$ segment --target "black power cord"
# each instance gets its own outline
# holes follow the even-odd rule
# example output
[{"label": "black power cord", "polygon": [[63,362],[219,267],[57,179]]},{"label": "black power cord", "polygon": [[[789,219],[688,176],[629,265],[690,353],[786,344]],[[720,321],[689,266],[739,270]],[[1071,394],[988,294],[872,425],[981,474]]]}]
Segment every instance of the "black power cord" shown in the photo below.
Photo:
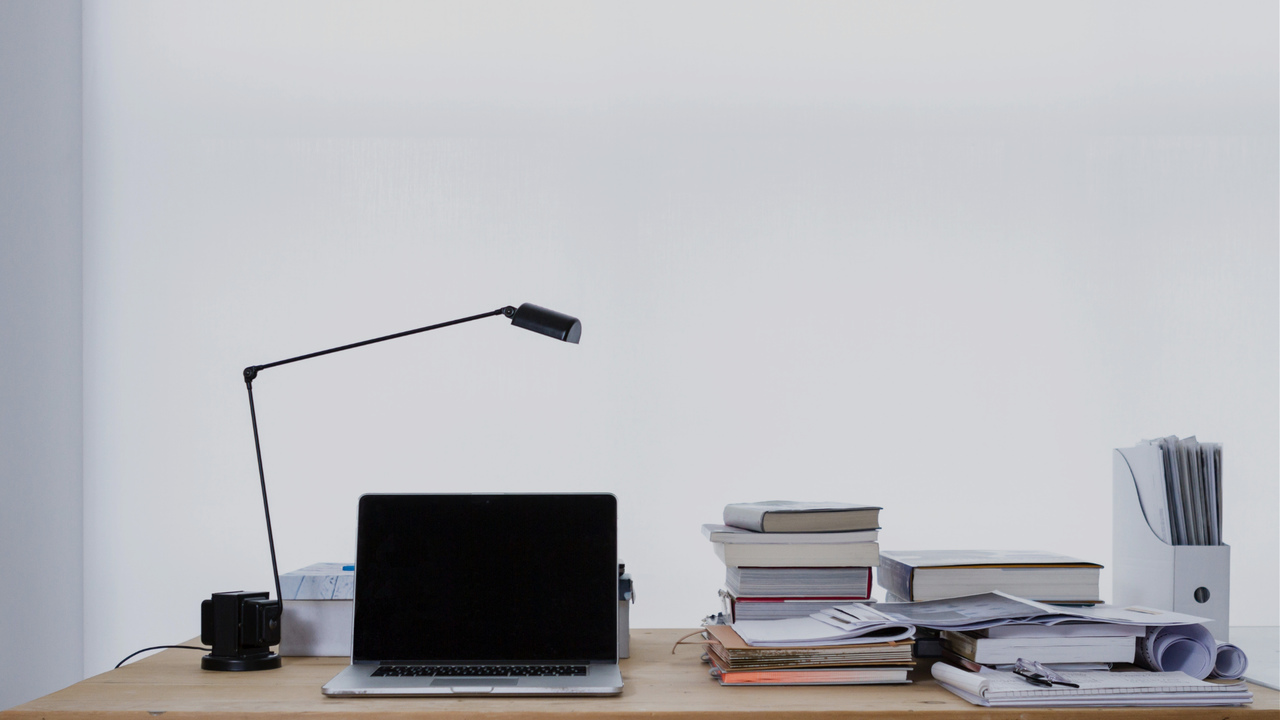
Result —
[{"label": "black power cord", "polygon": [[162,645],[145,648],[137,651],[122,659],[114,668],[118,669],[127,661],[139,654],[153,650],[166,649],[184,649],[199,650],[205,652],[210,652],[212,648],[207,648],[194,646],[174,645]]}]

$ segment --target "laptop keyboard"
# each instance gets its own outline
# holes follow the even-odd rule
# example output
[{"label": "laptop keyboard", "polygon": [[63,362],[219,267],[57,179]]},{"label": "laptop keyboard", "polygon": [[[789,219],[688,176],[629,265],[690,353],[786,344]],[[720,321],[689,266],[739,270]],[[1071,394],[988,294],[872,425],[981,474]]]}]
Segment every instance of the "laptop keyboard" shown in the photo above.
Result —
[{"label": "laptop keyboard", "polygon": [[383,665],[374,670],[371,677],[494,677],[555,676],[587,676],[587,665],[504,665],[492,666],[460,665]]}]

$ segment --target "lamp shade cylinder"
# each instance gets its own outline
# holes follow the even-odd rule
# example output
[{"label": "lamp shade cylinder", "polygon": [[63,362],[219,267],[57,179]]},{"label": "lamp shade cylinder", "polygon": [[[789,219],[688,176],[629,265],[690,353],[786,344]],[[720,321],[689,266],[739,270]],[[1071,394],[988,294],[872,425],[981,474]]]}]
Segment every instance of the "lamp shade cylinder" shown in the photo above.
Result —
[{"label": "lamp shade cylinder", "polygon": [[578,343],[581,335],[581,324],[578,319],[558,312],[529,303],[521,304],[512,316],[513,325],[570,343]]}]

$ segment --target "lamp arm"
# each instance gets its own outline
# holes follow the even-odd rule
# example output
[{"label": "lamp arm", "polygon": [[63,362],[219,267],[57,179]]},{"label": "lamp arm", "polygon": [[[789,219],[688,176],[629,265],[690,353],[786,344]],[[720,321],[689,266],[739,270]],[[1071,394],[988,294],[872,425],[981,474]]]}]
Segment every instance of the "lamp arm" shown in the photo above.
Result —
[{"label": "lamp arm", "polygon": [[277,602],[283,602],[272,529],[260,444],[252,384],[261,370],[279,366],[372,344],[498,315],[512,317],[518,310],[512,306],[507,306],[496,310],[460,319],[418,328],[302,355],[266,364],[246,367],[243,371],[249,402],[259,476],[276,592]]},{"label": "lamp arm", "polygon": [[516,308],[512,306],[507,306],[496,310],[460,319],[418,328],[302,355],[295,357],[265,364],[246,367],[243,372],[246,383],[250,383],[256,378],[259,371],[308,359],[398,338],[445,327],[464,323],[501,314],[511,318],[516,313]]}]

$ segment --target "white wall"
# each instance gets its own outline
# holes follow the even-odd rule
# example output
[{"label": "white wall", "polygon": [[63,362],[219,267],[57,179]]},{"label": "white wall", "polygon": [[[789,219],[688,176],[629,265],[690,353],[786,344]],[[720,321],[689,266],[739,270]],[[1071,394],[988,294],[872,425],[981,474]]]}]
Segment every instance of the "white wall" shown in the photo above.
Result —
[{"label": "white wall", "polygon": [[723,570],[698,532],[727,502],[780,497],[883,504],[884,547],[1037,547],[1110,562],[1110,449],[1160,434],[1193,434],[1226,444],[1226,537],[1233,547],[1233,621],[1244,625],[1276,622],[1278,485],[1277,14],[1274,3],[499,3],[91,3],[85,10],[85,666],[100,671],[133,649],[197,635],[199,601],[214,591],[271,587],[241,367],[530,300],[583,318],[583,344],[570,347],[486,321],[263,373],[255,385],[282,569],[353,557],[355,498],[364,491],[612,490],[621,499],[621,551],[639,587],[635,626],[690,626],[714,608]]},{"label": "white wall", "polygon": [[81,409],[81,10],[79,1],[0,0],[0,580],[0,711],[82,679],[83,670],[83,597]]}]

